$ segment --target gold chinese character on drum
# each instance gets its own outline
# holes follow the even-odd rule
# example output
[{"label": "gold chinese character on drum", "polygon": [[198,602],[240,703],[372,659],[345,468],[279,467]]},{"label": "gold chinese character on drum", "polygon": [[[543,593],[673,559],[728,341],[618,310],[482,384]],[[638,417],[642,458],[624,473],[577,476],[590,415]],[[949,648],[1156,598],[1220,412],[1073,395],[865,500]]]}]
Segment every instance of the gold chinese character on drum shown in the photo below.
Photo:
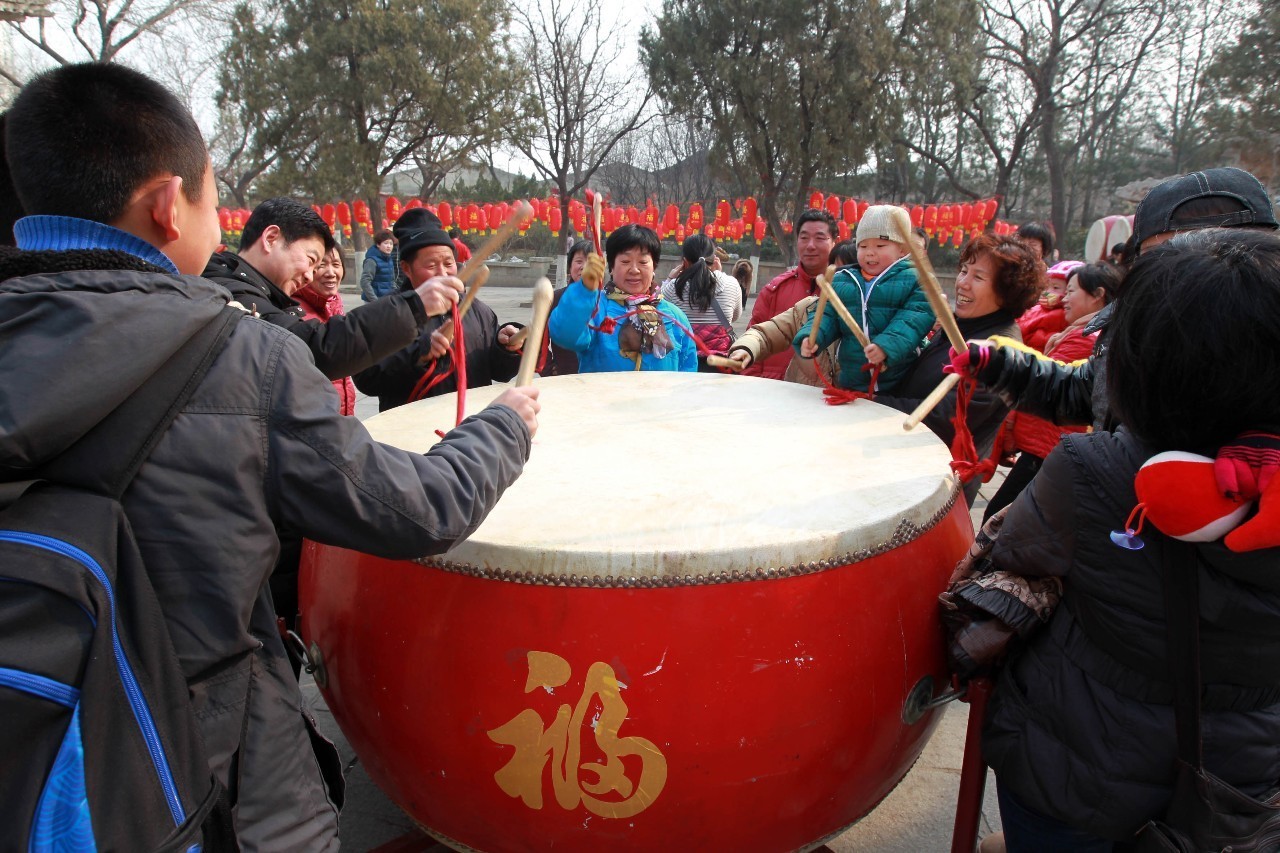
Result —
[{"label": "gold chinese character on drum", "polygon": [[[493,775],[499,786],[509,796],[521,798],[528,807],[543,808],[543,782],[548,762],[556,801],[562,809],[575,810],[581,803],[590,813],[607,818],[631,817],[647,808],[660,794],[667,778],[666,758],[652,743],[641,737],[619,737],[619,729],[627,718],[627,706],[621,696],[621,686],[611,666],[598,661],[589,668],[582,695],[574,708],[564,703],[557,709],[554,722],[544,728],[544,720],[534,709],[526,709],[506,724],[487,733],[491,741],[516,747],[510,762]],[[568,683],[571,673],[568,662],[555,654],[531,651],[528,656],[529,674],[525,694],[541,688],[549,692]],[[581,763],[583,729],[590,729],[606,763]],[[641,767],[636,784],[628,778],[622,758],[625,754],[638,756]],[[581,772],[595,775],[594,783],[581,780]],[[596,699],[600,706],[588,721],[587,715]],[[620,799],[604,798],[615,793]]]},{"label": "gold chinese character on drum", "polygon": [[[973,534],[946,447],[926,430],[902,431],[902,414],[867,401],[829,407],[814,388],[745,376],[643,373],[566,376],[542,381],[540,428],[524,472],[470,538],[444,556],[397,562],[308,543],[301,582],[303,636],[322,662],[318,678],[329,706],[372,779],[434,837],[456,848],[489,851],[801,850],[818,844],[869,812],[908,772],[937,724],[939,713],[921,704],[948,682],[935,600]],[[455,400],[449,395],[395,409],[367,421],[375,439],[424,452],[453,424]],[[500,392],[497,387],[472,389],[467,403],[475,410]]]}]

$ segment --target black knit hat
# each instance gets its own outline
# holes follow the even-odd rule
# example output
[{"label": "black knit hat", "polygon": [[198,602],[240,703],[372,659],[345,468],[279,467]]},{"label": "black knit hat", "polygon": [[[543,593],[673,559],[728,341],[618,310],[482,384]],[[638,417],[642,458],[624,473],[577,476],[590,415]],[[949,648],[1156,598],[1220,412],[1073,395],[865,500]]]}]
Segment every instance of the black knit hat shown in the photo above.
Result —
[{"label": "black knit hat", "polygon": [[393,233],[397,240],[399,256],[403,261],[411,262],[418,249],[428,246],[445,246],[454,252],[456,259],[456,247],[437,216],[424,208],[413,208],[403,212],[393,227]]}]

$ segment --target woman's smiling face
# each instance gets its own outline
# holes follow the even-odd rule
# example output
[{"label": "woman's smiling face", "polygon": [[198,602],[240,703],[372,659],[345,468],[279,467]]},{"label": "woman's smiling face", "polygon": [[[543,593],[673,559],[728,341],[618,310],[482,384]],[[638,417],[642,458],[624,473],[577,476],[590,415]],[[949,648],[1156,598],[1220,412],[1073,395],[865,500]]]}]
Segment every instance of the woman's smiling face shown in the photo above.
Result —
[{"label": "woman's smiling face", "polygon": [[956,281],[956,306],[954,312],[955,316],[961,318],[981,317],[996,311],[1001,306],[994,287],[997,270],[994,260],[988,252],[982,252],[969,262],[961,265]]}]

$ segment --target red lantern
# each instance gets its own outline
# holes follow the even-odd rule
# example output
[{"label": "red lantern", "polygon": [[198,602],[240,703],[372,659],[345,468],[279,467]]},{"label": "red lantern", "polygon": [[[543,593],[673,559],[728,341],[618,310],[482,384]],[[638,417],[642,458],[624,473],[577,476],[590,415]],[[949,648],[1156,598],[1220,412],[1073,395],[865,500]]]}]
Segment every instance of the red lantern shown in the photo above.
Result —
[{"label": "red lantern", "polygon": [[998,199],[993,198],[986,201],[986,208],[985,217],[987,221],[994,219],[999,209],[1000,203]]},{"label": "red lantern", "polygon": [[764,219],[757,217],[754,226],[754,232],[757,244],[760,244],[767,235],[767,224]]},{"label": "red lantern", "polygon": [[725,199],[718,202],[716,209],[715,224],[722,229],[727,226],[731,215],[731,209],[729,204]]},{"label": "red lantern", "polygon": [[931,237],[938,223],[938,215],[939,213],[937,205],[930,205],[924,208],[923,222],[923,226]]},{"label": "red lantern", "polygon": [[[406,210],[420,208],[424,207],[423,203],[420,198],[415,197],[407,202],[404,208]],[[442,202],[441,205],[443,206],[446,204]]]},{"label": "red lantern", "polygon": [[974,209],[972,204],[965,203],[960,206],[959,222],[962,228],[967,229],[973,225],[973,215]]},{"label": "red lantern", "polygon": [[790,220],[788,220],[781,223],[781,227],[784,234],[790,235],[793,231],[794,226]]},{"label": "red lantern", "polygon": [[587,219],[585,206],[575,200],[570,202],[569,214],[572,226],[579,235],[585,234],[587,229]]},{"label": "red lantern", "polygon": [[668,204],[664,210],[662,222],[662,230],[665,235],[670,236],[675,232],[680,223],[680,219],[679,208],[673,204]]},{"label": "red lantern", "polygon": [[331,203],[327,203],[323,206],[322,213],[322,218],[331,230],[334,226],[336,221],[336,207]]},{"label": "red lantern", "polygon": [[370,222],[369,208],[366,202],[358,198],[353,204],[355,222],[362,224],[366,224]]},{"label": "red lantern", "polygon": [[[446,201],[441,201],[437,207],[437,215],[441,222],[442,227],[447,231],[453,224],[453,211],[451,205]],[[409,207],[413,206],[412,200]],[[419,201],[415,198],[414,201]]]},{"label": "red lantern", "polygon": [[758,209],[758,204],[754,197],[748,197],[744,202],[742,216],[747,230],[753,230],[757,219]]},{"label": "red lantern", "polygon": [[352,220],[350,207],[344,200],[337,204],[336,211],[337,221],[343,226],[344,230],[349,228]]},{"label": "red lantern", "polygon": [[475,212],[475,220],[473,230],[480,232],[488,231],[491,227],[485,210],[477,208]]},{"label": "red lantern", "polygon": [[218,215],[220,228],[223,232],[227,232],[231,231],[232,220],[231,211],[227,208],[223,207],[218,210]]},{"label": "red lantern", "polygon": [[809,197],[809,209],[822,209],[823,205],[823,194],[814,190]]},{"label": "red lantern", "polygon": [[844,202],[842,210],[844,222],[853,223],[858,221],[857,208],[857,204],[854,199],[850,198]]},{"label": "red lantern", "polygon": [[467,206],[466,210],[467,216],[467,223],[469,230],[473,233],[483,229],[484,226],[481,220],[482,213],[478,204],[473,202]]},{"label": "red lantern", "polygon": [[924,213],[924,208],[920,205],[914,205],[910,211],[910,218],[913,227],[920,227],[923,225]]},{"label": "red lantern", "polygon": [[742,240],[745,232],[745,226],[742,219],[735,219],[730,222],[729,231],[729,235],[734,242],[738,242]]},{"label": "red lantern", "polygon": [[650,202],[643,211],[641,220],[644,226],[652,230],[657,231],[659,227],[659,210]]},{"label": "red lantern", "polygon": [[389,196],[386,200],[385,204],[387,220],[393,223],[400,217],[402,208],[399,199],[393,196]]},{"label": "red lantern", "polygon": [[701,203],[694,203],[690,205],[687,223],[687,228],[690,233],[695,233],[701,231],[704,222],[703,209]]},{"label": "red lantern", "polygon": [[844,242],[849,240],[851,236],[851,229],[849,223],[841,219],[838,223],[839,242]]},{"label": "red lantern", "polygon": [[549,226],[553,236],[559,236],[563,221],[563,213],[559,206],[554,206],[549,213]]},{"label": "red lantern", "polygon": [[491,203],[485,203],[481,209],[485,223],[484,230],[491,230],[497,228],[497,221],[495,215],[495,206]]},{"label": "red lantern", "polygon": [[867,201],[862,201],[858,202],[857,217],[858,222],[865,215],[866,211],[870,205]]},{"label": "red lantern", "polygon": [[839,218],[841,214],[841,206],[838,196],[833,195],[826,198],[825,210],[834,218]]}]

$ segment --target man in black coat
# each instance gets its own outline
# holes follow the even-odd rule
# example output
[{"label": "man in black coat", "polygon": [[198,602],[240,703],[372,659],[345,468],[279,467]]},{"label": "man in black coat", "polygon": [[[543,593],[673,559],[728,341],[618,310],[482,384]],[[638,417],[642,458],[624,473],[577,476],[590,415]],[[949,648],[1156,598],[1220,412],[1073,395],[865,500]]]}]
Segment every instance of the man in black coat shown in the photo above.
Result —
[{"label": "man in black coat", "polygon": [[[355,383],[362,392],[379,398],[379,411],[385,411],[416,399],[452,393],[457,390],[456,370],[448,350],[453,335],[441,327],[446,319],[433,320],[414,343],[354,376]],[[495,312],[477,298],[463,320],[466,357],[467,387],[479,387],[511,379],[518,370],[521,351],[509,345],[518,328],[515,324],[499,325]],[[456,246],[438,218],[428,210],[416,208],[405,212],[397,222],[394,230],[399,246],[402,271],[410,286],[415,287],[441,276],[453,276],[457,271]],[[441,381],[431,384],[439,376]]]},{"label": "man in black coat", "polygon": [[305,318],[300,306],[291,295],[310,284],[318,262],[335,244],[329,228],[311,208],[288,198],[273,198],[258,204],[245,225],[238,254],[226,251],[213,254],[203,276],[227,288],[241,305],[269,323],[286,328],[301,338],[311,351],[318,369],[332,380],[352,375],[410,344],[430,317],[446,313],[460,293],[452,283],[434,277],[417,283],[414,288],[379,299],[325,322]]}]

